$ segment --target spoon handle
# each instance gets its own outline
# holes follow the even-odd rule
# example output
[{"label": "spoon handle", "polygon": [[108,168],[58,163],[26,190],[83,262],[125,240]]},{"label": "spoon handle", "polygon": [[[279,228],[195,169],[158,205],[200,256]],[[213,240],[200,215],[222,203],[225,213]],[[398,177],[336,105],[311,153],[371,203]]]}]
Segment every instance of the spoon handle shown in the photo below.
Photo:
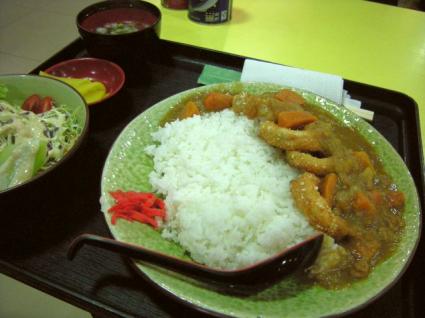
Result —
[{"label": "spoon handle", "polygon": [[75,239],[70,245],[68,249],[67,256],[68,260],[72,260],[80,249],[86,244],[104,249],[144,261],[178,272],[194,275],[198,275],[213,279],[219,279],[223,277],[230,276],[224,271],[214,270],[203,265],[181,259],[147,249],[143,247],[91,234],[82,234]]},{"label": "spoon handle", "polygon": [[158,252],[150,250],[140,246],[103,237],[91,234],[84,234],[77,237],[70,245],[67,254],[68,259],[72,260],[83,245],[87,244],[121,254],[132,258],[141,260],[170,270],[199,278],[225,282],[250,282],[254,280],[262,280],[268,275],[274,275],[275,273],[286,274],[295,270],[300,267],[304,267],[315,258],[320,247],[323,238],[323,234],[317,234],[307,239],[301,243],[285,250],[278,254],[266,260],[238,270],[222,270],[211,268],[201,264],[184,260]]}]

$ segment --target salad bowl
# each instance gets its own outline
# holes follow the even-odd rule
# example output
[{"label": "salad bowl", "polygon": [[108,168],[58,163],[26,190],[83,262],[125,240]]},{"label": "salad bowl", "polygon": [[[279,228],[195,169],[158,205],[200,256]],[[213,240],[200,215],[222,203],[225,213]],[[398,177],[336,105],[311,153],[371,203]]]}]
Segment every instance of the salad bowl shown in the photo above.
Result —
[{"label": "salad bowl", "polygon": [[3,200],[14,197],[31,186],[37,181],[44,178],[74,154],[81,144],[88,131],[89,114],[87,105],[82,96],[70,86],[58,80],[34,75],[0,75],[0,196]]}]

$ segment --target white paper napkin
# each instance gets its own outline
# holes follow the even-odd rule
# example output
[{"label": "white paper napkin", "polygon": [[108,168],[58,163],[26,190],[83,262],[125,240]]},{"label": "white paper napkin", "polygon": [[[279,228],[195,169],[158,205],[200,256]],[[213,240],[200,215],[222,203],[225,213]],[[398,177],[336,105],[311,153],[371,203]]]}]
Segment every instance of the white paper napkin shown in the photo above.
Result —
[{"label": "white paper napkin", "polygon": [[347,91],[343,89],[344,82],[341,76],[322,73],[314,71],[300,69],[256,60],[246,59],[244,65],[241,76],[241,82],[268,82],[307,90],[329,99],[339,104],[354,107],[361,107],[361,102],[350,98]]}]

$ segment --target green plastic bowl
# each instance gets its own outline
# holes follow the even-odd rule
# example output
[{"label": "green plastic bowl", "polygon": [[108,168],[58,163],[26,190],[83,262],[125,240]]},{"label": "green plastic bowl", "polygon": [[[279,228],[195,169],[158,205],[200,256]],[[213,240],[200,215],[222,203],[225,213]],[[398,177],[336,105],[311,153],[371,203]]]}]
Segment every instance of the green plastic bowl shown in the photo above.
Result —
[{"label": "green plastic bowl", "polygon": [[8,188],[0,192],[0,197],[4,197],[19,189],[27,186],[37,180],[44,177],[72,156],[79,147],[88,131],[89,115],[88,107],[83,97],[74,89],[70,86],[60,81],[50,78],[33,75],[0,75],[0,83],[6,86],[8,90],[5,100],[14,105],[21,105],[27,97],[33,94],[38,94],[41,96],[51,96],[56,103],[65,105],[70,112],[75,115],[78,124],[81,128],[81,132],[73,146],[57,163],[45,170],[38,173],[31,178],[18,185]]}]

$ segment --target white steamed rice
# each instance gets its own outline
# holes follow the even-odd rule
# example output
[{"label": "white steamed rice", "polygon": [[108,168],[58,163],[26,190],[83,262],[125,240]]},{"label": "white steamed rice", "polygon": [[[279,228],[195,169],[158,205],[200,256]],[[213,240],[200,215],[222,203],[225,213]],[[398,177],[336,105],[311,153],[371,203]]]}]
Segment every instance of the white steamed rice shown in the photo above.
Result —
[{"label": "white steamed rice", "polygon": [[287,247],[299,242],[314,232],[304,217],[295,207],[290,191],[290,182],[299,173],[284,161],[281,152],[268,145],[257,136],[257,124],[243,116],[238,116],[229,110],[225,110],[170,123],[153,134],[153,139],[160,144],[149,146],[146,150],[154,159],[154,170],[150,175],[150,181],[156,191],[166,196],[167,220],[163,226],[162,237],[176,241],[186,249],[194,260],[215,268],[228,269],[240,268],[266,258]]}]

